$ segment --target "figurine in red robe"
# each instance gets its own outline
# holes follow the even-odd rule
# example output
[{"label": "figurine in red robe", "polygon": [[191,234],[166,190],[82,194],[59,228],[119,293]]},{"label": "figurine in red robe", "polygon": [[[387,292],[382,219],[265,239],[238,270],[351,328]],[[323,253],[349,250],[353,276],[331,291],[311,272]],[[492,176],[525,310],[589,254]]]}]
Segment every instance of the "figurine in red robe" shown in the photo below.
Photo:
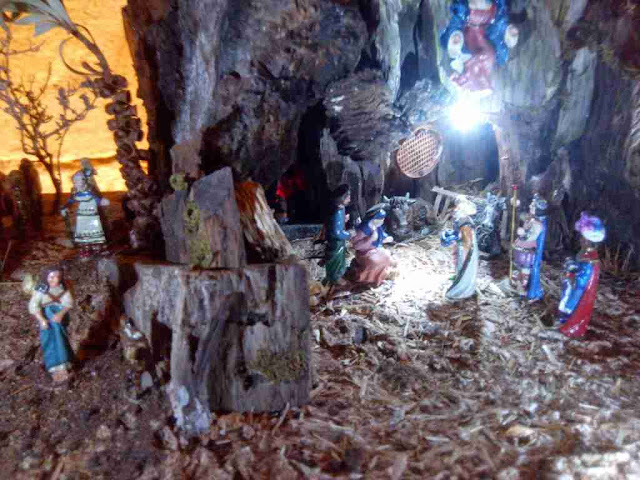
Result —
[{"label": "figurine in red robe", "polygon": [[581,242],[582,248],[574,260],[569,258],[565,263],[565,278],[563,282],[563,292],[558,310],[558,321],[560,331],[568,337],[581,337],[585,334],[592,315],[594,303],[596,298],[600,271],[600,264],[597,251],[597,245],[605,239],[605,229],[603,223],[598,217],[590,216],[583,212],[575,227],[581,235]]}]

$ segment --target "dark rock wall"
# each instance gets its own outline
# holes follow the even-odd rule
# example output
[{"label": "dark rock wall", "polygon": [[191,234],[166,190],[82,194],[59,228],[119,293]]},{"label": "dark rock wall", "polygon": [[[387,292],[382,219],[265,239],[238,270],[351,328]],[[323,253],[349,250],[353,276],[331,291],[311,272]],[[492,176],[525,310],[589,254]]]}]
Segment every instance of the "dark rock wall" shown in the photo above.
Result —
[{"label": "dark rock wall", "polygon": [[[269,188],[295,162],[312,178],[311,201],[321,202],[331,188],[343,181],[350,183],[359,212],[376,202],[381,191],[400,194],[406,191],[429,198],[432,185],[458,183],[475,178],[480,168],[468,168],[469,159],[444,153],[442,169],[420,180],[407,180],[394,167],[390,153],[417,124],[441,116],[444,98],[440,84],[448,85],[449,59],[437,40],[448,21],[450,0],[186,0],[130,0],[124,12],[128,36],[140,82],[140,93],[148,110],[152,158],[151,170],[164,183],[172,172],[180,170],[199,175],[229,164],[238,177],[251,178]],[[623,216],[628,198],[635,197],[640,186],[638,88],[624,82],[637,65],[632,42],[635,18],[615,2],[576,0],[512,0],[512,20],[520,29],[520,40],[506,64],[494,71],[495,94],[489,103],[501,157],[500,186],[504,191],[517,182],[530,195],[529,179],[546,171],[565,147],[575,174],[567,191],[571,213],[589,206],[589,192],[600,192],[615,211]],[[608,140],[606,169],[597,185],[575,169],[594,166],[604,138]],[[605,111],[603,96],[627,95],[615,110]],[[638,236],[627,221],[621,239]],[[610,139],[611,120],[618,122],[616,142]],[[452,135],[446,122],[438,121],[444,135]],[[610,79],[622,71],[619,82]]]},{"label": "dark rock wall", "polygon": [[[640,252],[640,211],[638,207],[640,200],[640,189],[633,176],[628,175],[633,152],[634,124],[637,130],[639,82],[628,79],[605,63],[599,60],[595,74],[595,87],[592,107],[585,135],[572,146],[572,172],[574,177],[570,197],[570,225],[578,218],[582,210],[590,210],[603,218],[608,232],[607,244],[614,253],[620,245],[621,264],[632,247],[635,252]],[[638,255],[631,253],[630,263],[638,265]],[[637,163],[637,149],[635,154]]]}]

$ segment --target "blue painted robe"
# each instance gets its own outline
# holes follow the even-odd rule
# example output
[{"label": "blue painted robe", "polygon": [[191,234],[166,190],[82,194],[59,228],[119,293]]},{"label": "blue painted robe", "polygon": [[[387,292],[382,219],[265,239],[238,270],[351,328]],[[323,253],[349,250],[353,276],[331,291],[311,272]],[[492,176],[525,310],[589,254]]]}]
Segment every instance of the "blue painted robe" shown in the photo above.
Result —
[{"label": "blue painted robe", "polygon": [[337,284],[347,270],[346,253],[346,240],[350,239],[350,235],[345,229],[345,207],[340,207],[335,210],[329,218],[325,226],[325,233],[327,244],[325,252],[325,263],[326,277],[322,283],[332,285]]}]

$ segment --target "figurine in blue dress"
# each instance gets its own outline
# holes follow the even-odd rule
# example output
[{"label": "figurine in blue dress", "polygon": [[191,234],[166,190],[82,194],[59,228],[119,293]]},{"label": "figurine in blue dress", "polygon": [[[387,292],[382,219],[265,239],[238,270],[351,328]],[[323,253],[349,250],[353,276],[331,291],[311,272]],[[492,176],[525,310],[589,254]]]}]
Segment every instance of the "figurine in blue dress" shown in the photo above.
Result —
[{"label": "figurine in blue dress", "polygon": [[540,278],[547,227],[547,202],[536,194],[530,203],[529,215],[523,226],[517,230],[518,237],[515,241],[513,247],[514,266],[511,281],[512,285],[517,293],[533,302],[541,299],[545,295],[542,287]]},{"label": "figurine in blue dress", "polygon": [[40,339],[45,367],[56,382],[64,381],[69,378],[73,354],[69,343],[66,326],[68,322],[68,313],[73,307],[73,297],[65,285],[61,268],[52,267],[45,272],[40,283],[32,294],[29,304],[29,313],[37,319],[40,327]]}]

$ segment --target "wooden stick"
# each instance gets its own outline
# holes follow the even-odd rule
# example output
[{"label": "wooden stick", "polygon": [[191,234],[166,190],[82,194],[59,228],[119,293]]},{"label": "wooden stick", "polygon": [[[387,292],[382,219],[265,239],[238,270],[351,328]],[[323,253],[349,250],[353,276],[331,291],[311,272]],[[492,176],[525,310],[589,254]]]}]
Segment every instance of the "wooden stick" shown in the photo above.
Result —
[{"label": "wooden stick", "polygon": [[517,189],[518,189],[517,185],[513,185],[512,210],[511,233],[510,238],[511,236],[510,249],[510,257],[509,280],[510,284],[513,272],[513,247],[515,228],[515,220],[517,205]]},{"label": "wooden stick", "polygon": [[30,384],[12,392],[11,392],[9,396],[12,397],[20,393],[33,387],[34,385],[35,384]]},{"label": "wooden stick", "polygon": [[0,274],[3,272],[9,252],[11,248],[12,244],[12,240],[9,240],[7,249],[1,266],[0,267]]}]

